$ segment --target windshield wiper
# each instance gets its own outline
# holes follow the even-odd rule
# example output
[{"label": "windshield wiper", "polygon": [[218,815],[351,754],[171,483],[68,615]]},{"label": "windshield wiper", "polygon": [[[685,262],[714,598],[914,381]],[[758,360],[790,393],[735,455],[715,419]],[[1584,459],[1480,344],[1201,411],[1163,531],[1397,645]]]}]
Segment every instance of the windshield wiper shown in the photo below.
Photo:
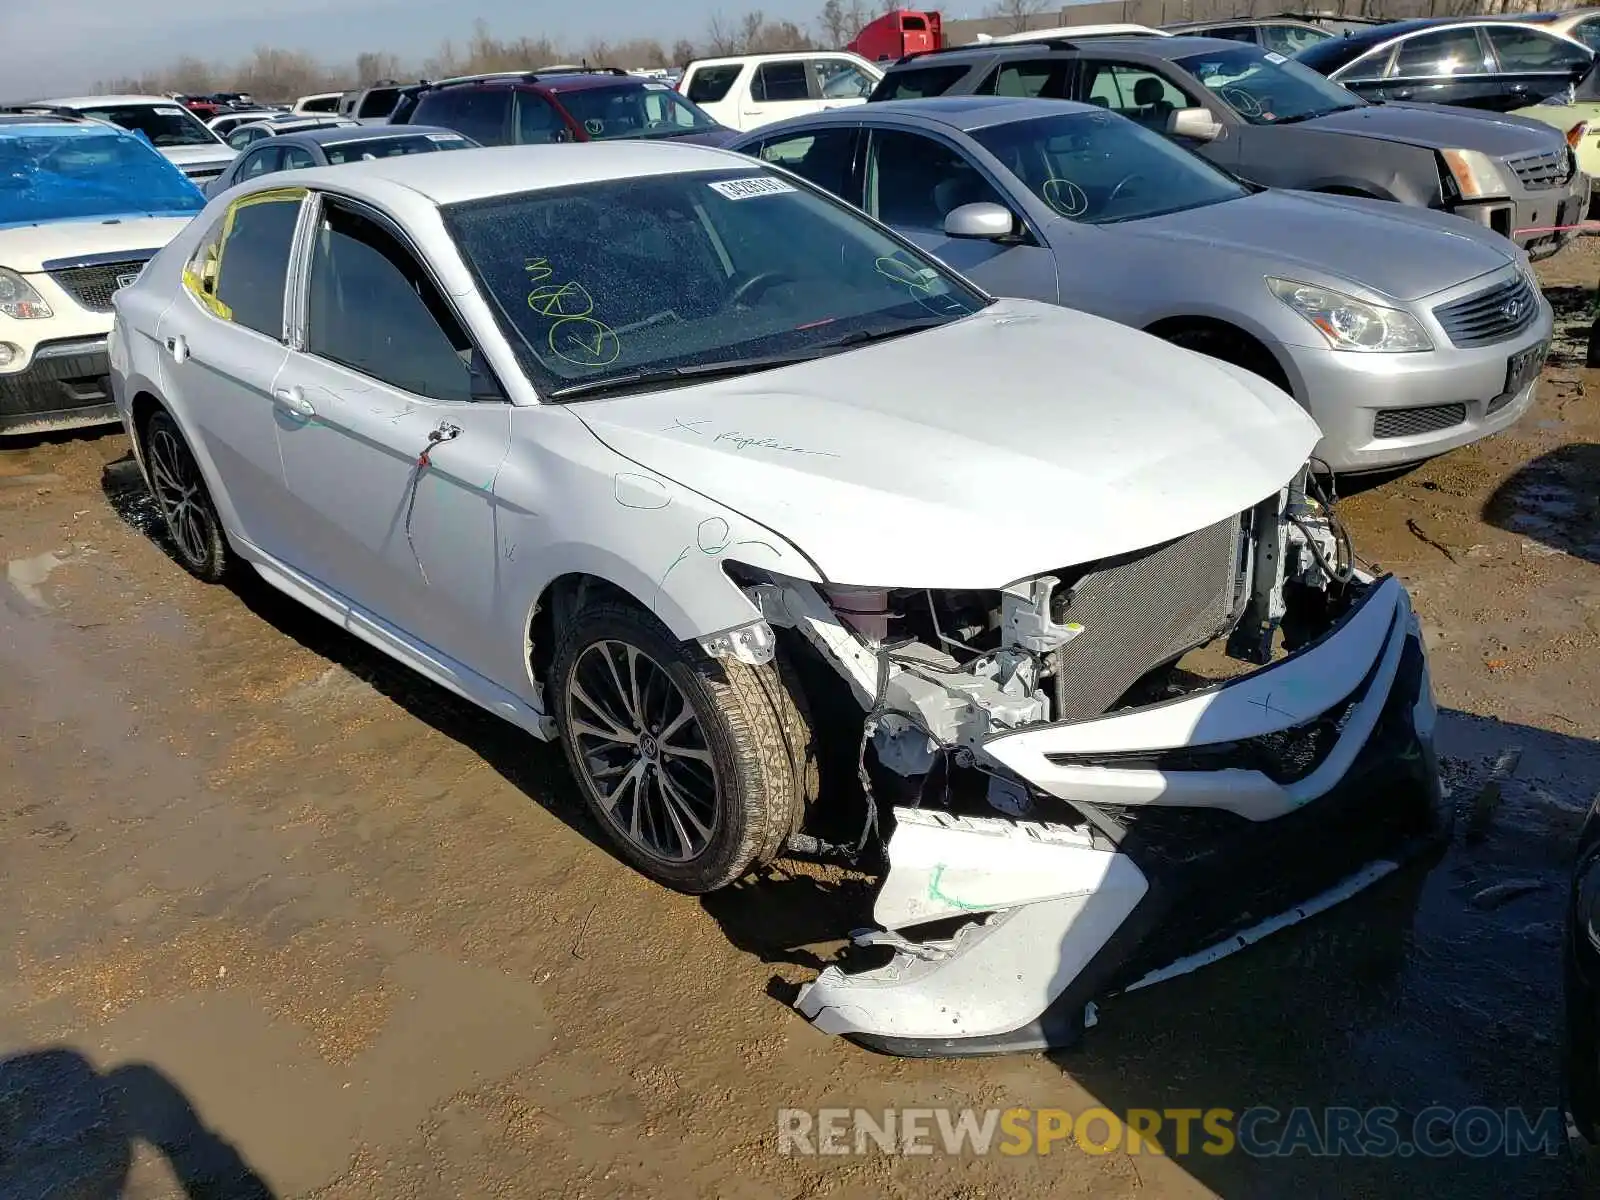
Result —
[{"label": "windshield wiper", "polygon": [[1302,122],[1339,112],[1352,110],[1365,105],[1346,104],[1348,105],[1340,105],[1327,109],[1292,115],[1275,120],[1272,124],[1278,126]]},{"label": "windshield wiper", "polygon": [[630,372],[566,385],[550,391],[547,395],[552,400],[574,398],[610,392],[741,375],[808,361],[818,356],[817,349],[802,353],[731,359],[659,369]]},{"label": "windshield wiper", "polygon": [[826,343],[820,349],[831,350],[840,350],[886,340],[946,324],[947,320],[943,318],[932,318],[919,320],[888,328],[854,331],[834,341]]}]

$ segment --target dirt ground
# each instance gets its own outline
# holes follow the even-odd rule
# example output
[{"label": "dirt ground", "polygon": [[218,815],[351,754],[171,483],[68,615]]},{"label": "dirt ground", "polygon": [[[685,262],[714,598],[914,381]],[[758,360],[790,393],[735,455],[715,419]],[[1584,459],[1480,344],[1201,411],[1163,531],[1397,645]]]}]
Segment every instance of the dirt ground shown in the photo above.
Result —
[{"label": "dirt ground", "polygon": [[1571,843],[1600,779],[1600,499],[1600,375],[1581,365],[1600,242],[1589,240],[1541,268],[1563,334],[1534,410],[1512,431],[1345,499],[1359,552],[1405,578],[1426,618],[1453,799],[1465,808],[1504,753],[1521,751],[1485,838],[1406,871],[1332,914],[1192,976],[1107,1004],[1082,1049],[1057,1055],[932,1062],[883,1058],[817,1033],[785,1003],[865,912],[870,892],[859,878],[794,864],[702,902],[654,887],[612,858],[583,816],[558,754],[424,683],[258,583],[207,589],[164,553],[152,512],[113,432],[0,451],[0,920],[0,1195],[30,1196],[655,1197],[1393,1196],[1526,1197],[1567,1194],[1569,1168],[1551,1158],[1342,1159],[1092,1155],[1070,1146],[1047,1157],[781,1156],[774,1127],[779,1107],[1133,1107],[1373,1104],[1544,1108],[1557,1102],[1559,912]]}]

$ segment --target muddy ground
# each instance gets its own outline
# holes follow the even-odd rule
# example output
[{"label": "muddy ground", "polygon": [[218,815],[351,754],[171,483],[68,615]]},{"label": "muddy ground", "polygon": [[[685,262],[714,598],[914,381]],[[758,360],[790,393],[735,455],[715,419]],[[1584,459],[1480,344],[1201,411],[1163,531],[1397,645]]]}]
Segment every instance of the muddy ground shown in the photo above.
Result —
[{"label": "muddy ground", "polygon": [[1406,579],[1427,622],[1454,801],[1465,807],[1507,751],[1521,751],[1484,841],[1456,837],[1442,861],[1415,867],[1330,915],[1198,974],[1106,1005],[1084,1048],[1067,1054],[958,1061],[895,1061],[818,1034],[784,1004],[867,907],[860,879],[797,864],[703,901],[663,892],[615,861],[582,815],[558,755],[421,681],[256,582],[211,589],[189,579],[162,550],[151,507],[125,469],[102,472],[128,449],[117,432],[0,450],[0,922],[0,1196],[643,1197],[1403,1196],[1530,1197],[1565,1194],[1574,1185],[1565,1162],[1541,1158],[1343,1159],[1057,1154],[1008,1158],[781,1157],[775,1147],[777,1108],[920,1106],[1195,1107],[1311,1104],[1543,1108],[1556,1103],[1560,900],[1573,836],[1600,783],[1600,406],[1600,375],[1581,364],[1600,241],[1589,241],[1541,268],[1564,332],[1535,410],[1513,431],[1346,499],[1359,551]]}]

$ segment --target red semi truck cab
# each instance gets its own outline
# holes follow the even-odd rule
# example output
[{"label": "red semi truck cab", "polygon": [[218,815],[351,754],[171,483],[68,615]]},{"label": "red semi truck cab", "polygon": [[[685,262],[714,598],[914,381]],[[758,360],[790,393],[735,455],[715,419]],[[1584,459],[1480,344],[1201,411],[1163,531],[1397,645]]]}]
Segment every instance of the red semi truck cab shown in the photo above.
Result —
[{"label": "red semi truck cab", "polygon": [[943,48],[941,13],[897,9],[880,17],[863,27],[857,37],[845,49],[872,61],[895,60],[907,54],[926,52]]}]

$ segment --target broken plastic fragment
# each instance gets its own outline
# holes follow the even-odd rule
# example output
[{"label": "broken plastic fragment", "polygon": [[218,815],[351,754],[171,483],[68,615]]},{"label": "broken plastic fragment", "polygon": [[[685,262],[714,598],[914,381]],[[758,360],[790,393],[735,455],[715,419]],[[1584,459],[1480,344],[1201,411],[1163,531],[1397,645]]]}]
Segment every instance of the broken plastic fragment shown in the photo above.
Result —
[{"label": "broken plastic fragment", "polygon": [[912,957],[926,961],[938,961],[948,957],[947,952],[935,946],[916,943],[894,931],[879,929],[862,929],[852,932],[851,942],[858,946],[888,946]]}]

